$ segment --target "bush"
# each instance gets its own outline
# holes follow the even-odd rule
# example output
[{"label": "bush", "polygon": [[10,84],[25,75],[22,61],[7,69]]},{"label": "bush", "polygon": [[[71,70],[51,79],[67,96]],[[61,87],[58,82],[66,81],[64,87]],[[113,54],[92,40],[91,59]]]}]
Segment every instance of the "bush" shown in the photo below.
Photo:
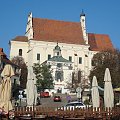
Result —
[{"label": "bush", "polygon": [[88,99],[87,98],[84,102],[85,105],[90,105],[90,103]]}]

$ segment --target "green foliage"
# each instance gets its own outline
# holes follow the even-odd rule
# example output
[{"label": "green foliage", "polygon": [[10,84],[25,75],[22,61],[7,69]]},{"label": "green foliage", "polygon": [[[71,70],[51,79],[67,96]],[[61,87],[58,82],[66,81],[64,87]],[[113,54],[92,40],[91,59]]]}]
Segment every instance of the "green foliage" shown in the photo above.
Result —
[{"label": "green foliage", "polygon": [[99,86],[103,87],[104,85],[104,77],[105,69],[108,68],[109,68],[112,80],[112,83],[114,88],[116,87],[120,87],[120,81],[119,83],[120,79],[120,51],[118,50],[110,51],[112,50],[106,50],[108,51],[103,51],[98,53],[94,55],[92,60],[93,68],[90,73],[90,77],[89,75],[90,80],[92,80],[93,76],[96,76],[98,81]]},{"label": "green foliage", "polygon": [[84,102],[85,105],[90,105],[89,99],[86,99]]},{"label": "green foliage", "polygon": [[52,75],[50,70],[50,66],[46,65],[47,64],[42,64],[42,65],[38,63],[35,63],[33,67],[33,72],[35,73],[37,80],[37,84],[38,88],[42,90],[43,92],[46,88],[49,89],[52,87],[53,87],[53,80]]}]

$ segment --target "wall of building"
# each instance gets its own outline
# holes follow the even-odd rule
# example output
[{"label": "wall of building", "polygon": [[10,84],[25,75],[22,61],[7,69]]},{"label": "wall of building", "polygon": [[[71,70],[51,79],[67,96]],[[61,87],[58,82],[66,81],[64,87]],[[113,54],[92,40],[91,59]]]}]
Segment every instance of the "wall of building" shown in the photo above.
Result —
[{"label": "wall of building", "polygon": [[[72,75],[72,71],[74,71],[81,70],[84,77],[87,79],[89,74],[92,67],[91,64],[91,60],[95,52],[89,51],[89,45],[81,45],[69,44],[63,43],[59,43],[58,44],[61,49],[61,53],[63,57],[64,58],[68,60],[69,60],[69,55],[70,57],[71,55],[73,64],[72,63],[73,68],[72,70],[68,70],[68,66],[66,69],[64,66],[64,81],[60,83],[58,82],[54,83],[56,84],[55,88],[56,90],[59,86],[61,88],[63,92],[66,92],[67,89],[64,89],[66,86],[67,81],[69,81],[71,80],[70,76]],[[53,56],[53,50],[57,44],[58,43],[53,42],[48,42],[40,41],[30,40],[29,43],[25,42],[20,42],[12,41],[11,43],[10,58],[11,58],[18,55],[19,51],[19,49],[21,49],[23,50],[23,54],[22,56],[27,64],[28,66],[28,62],[30,66],[32,66],[34,62],[35,63],[39,62],[40,64],[48,60],[48,54],[50,54],[52,58]],[[54,67],[53,73],[53,77],[55,77],[55,72],[56,68],[54,65],[53,69]],[[82,63],[80,65],[79,62],[79,57],[83,58],[82,59]],[[40,59],[38,62],[37,58],[37,54],[40,54]]]},{"label": "wall of building", "polygon": [[20,55],[19,54],[19,49],[22,49],[22,56],[24,59],[26,63],[28,60],[28,52],[27,54],[28,50],[28,44],[29,43],[25,42],[11,41],[10,52],[10,60],[16,56]]},{"label": "wall of building", "polygon": [[[76,45],[72,44],[58,43],[61,49],[61,53],[64,58],[68,60],[69,60],[69,56],[73,57],[72,58],[73,65],[73,69],[78,69],[78,68],[84,71],[85,70],[85,66],[92,67],[89,65],[91,60],[88,60],[92,58],[90,56],[89,58],[90,53],[89,55],[90,51],[88,50],[89,46],[87,45]],[[29,48],[33,50],[29,51],[34,53],[30,60],[34,61],[32,62],[34,63],[38,62],[37,60],[37,53],[41,54],[40,55],[40,60],[39,62],[42,63],[47,60],[48,60],[48,54],[52,55],[50,56],[53,57],[53,50],[57,43],[51,42],[45,42],[39,41],[41,42],[36,41],[38,42],[34,41],[30,41],[32,42],[30,44],[31,48]],[[79,64],[79,57],[82,57],[82,64]],[[89,57],[86,58],[85,54],[86,55]],[[77,56],[74,55],[77,54]]]},{"label": "wall of building", "polygon": [[[42,63],[48,59],[48,54],[50,54],[52,58],[53,56],[53,50],[56,45],[56,43],[50,42],[45,42],[39,41],[41,42],[31,41],[30,43],[30,47],[29,49],[28,47],[28,43],[26,42],[21,42],[11,41],[10,58],[11,60],[14,57],[19,55],[19,49],[22,49],[22,56],[24,59],[26,63],[31,62],[31,64],[39,62]],[[91,60],[94,54],[95,53],[88,50],[89,46],[81,45],[68,44],[62,43],[58,43],[61,49],[62,56],[66,59],[69,60],[69,56],[73,57],[72,58],[73,65],[73,69],[82,69],[80,70],[88,72],[87,71],[86,69],[90,70],[91,68]],[[40,55],[40,61],[37,60],[37,53],[41,54]],[[82,57],[82,64],[79,64],[79,57]],[[30,52],[28,52],[29,50],[30,49]],[[74,55],[76,54],[77,56]],[[29,54],[29,58],[28,56]],[[86,56],[87,54],[87,58]]]}]

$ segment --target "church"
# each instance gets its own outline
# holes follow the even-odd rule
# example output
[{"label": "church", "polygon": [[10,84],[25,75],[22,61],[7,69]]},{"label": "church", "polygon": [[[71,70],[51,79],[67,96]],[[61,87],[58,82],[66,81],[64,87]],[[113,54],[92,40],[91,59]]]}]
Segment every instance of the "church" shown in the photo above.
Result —
[{"label": "church", "polygon": [[54,90],[57,94],[57,92],[66,93],[68,90],[68,83],[72,83],[72,73],[75,72],[81,71],[81,75],[82,77],[81,81],[86,80],[87,80],[87,84],[89,81],[88,77],[92,68],[92,59],[93,55],[100,51],[109,49],[113,49],[113,46],[109,36],[110,35],[104,34],[88,33],[86,29],[86,17],[83,11],[80,15],[80,21],[78,22],[74,22],[55,20],[39,18],[34,18],[31,12],[28,16],[28,20],[27,22],[25,35],[21,36],[17,36],[13,39],[10,42],[10,59],[11,59],[16,56],[20,56],[24,58],[25,62],[28,66],[32,66],[34,63],[38,63],[39,62],[40,64],[45,63],[51,65],[51,68],[54,81]]}]

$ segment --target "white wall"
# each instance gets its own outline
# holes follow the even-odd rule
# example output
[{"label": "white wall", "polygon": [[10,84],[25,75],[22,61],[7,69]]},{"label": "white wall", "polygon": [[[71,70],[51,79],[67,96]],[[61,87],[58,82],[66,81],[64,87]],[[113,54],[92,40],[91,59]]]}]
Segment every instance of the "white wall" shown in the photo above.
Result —
[{"label": "white wall", "polygon": [[[91,60],[93,56],[96,52],[89,51],[89,45],[78,45],[72,44],[58,43],[58,44],[61,49],[61,53],[63,57],[64,58],[68,60],[69,60],[69,56],[72,56],[73,68],[73,70],[64,70],[64,85],[66,82],[67,81],[71,79],[69,77],[72,72],[72,71],[76,70],[80,70],[84,73],[87,78],[92,67],[91,64]],[[47,60],[48,60],[48,54],[50,54],[52,58],[53,56],[53,50],[57,44],[56,42],[50,42],[38,41],[30,40],[29,43],[30,48],[29,46],[28,48],[28,44],[27,42],[23,42],[11,41],[11,43],[10,58],[11,58],[18,55],[19,51],[19,49],[22,49],[23,51],[23,55],[22,57],[26,60],[24,61],[28,64],[29,63],[32,67],[33,63],[38,63],[37,58],[37,53],[41,54],[40,55],[40,61],[38,62],[42,63]],[[82,57],[82,64],[79,64],[79,57]],[[53,78],[55,74],[55,71],[53,71]],[[30,52],[27,51],[30,50]],[[77,54],[77,56],[74,55]],[[87,55],[87,57],[84,56]],[[62,87],[64,87],[63,85]]]},{"label": "white wall", "polygon": [[[27,42],[23,42],[11,41],[10,60],[13,57],[18,55],[19,51],[19,49],[23,49],[23,56],[22,56],[25,60],[25,62],[37,63],[38,62],[37,59],[37,53],[40,53],[40,63],[42,63],[48,59],[48,54],[51,54],[51,57],[53,57],[53,50],[57,44],[56,42],[51,42],[35,41],[31,40],[30,43],[30,47],[31,51],[28,53],[27,54],[28,48],[28,44]],[[83,71],[87,74],[88,74],[88,73],[91,68],[91,59],[93,55],[94,54],[91,54],[95,52],[91,52],[88,50],[89,46],[87,45],[78,45],[72,44],[58,43],[59,47],[60,45],[62,55],[65,59],[69,60],[69,56],[72,56],[73,68],[74,69],[79,69]],[[82,57],[82,64],[77,63],[79,62],[79,57]],[[85,57],[86,54],[89,57]],[[29,58],[28,60],[28,55],[30,55]],[[77,54],[77,56],[73,55],[76,54]]]},{"label": "white wall", "polygon": [[22,56],[24,59],[26,63],[28,60],[28,52],[27,54],[28,50],[28,43],[27,42],[23,42],[11,41],[10,54],[10,60],[14,57],[19,55],[19,49],[22,49]]}]

